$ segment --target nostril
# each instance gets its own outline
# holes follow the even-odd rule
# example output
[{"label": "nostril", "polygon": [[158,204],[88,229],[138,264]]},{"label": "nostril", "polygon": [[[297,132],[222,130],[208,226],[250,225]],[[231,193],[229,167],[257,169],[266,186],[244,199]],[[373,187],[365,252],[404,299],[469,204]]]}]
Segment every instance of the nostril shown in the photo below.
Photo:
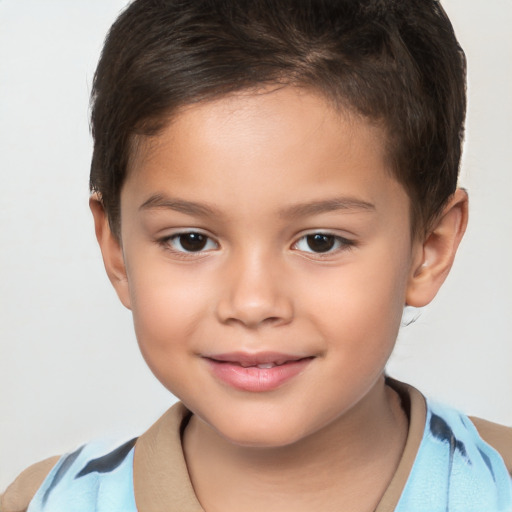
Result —
[{"label": "nostril", "polygon": [[287,307],[281,307],[273,305],[269,305],[265,307],[242,307],[231,304],[218,305],[217,316],[222,323],[229,324],[239,324],[252,329],[264,326],[276,326],[288,323],[291,319],[293,315],[291,305]]},{"label": "nostril", "polygon": [[233,280],[229,279],[225,282],[225,294],[219,298],[216,307],[216,313],[220,323],[239,324],[252,329],[262,326],[275,326],[289,322],[293,315],[293,307],[290,298],[280,287],[278,281],[261,272],[245,273],[238,279]]},{"label": "nostril", "polygon": [[232,323],[234,324],[239,323],[243,325],[248,328],[257,328],[264,325],[276,325],[284,322],[284,319],[276,316],[269,317],[263,318],[259,317],[251,317],[244,315],[239,315],[230,317],[225,320],[225,323]]},{"label": "nostril", "polygon": [[270,323],[275,324],[273,323],[278,323],[282,322],[283,319],[276,316],[275,317],[271,317],[267,318],[262,322],[265,323]]}]

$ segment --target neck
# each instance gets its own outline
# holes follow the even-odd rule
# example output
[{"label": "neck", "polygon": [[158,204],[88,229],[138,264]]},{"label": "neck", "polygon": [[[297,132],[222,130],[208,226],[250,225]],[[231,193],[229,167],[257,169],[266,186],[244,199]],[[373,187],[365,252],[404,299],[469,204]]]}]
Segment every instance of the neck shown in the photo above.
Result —
[{"label": "neck", "polygon": [[273,512],[327,510],[373,511],[393,475],[404,447],[407,433],[407,421],[396,393],[384,384],[382,377],[371,391],[352,409],[321,430],[291,445],[268,448],[245,447],[231,443],[194,415],[185,431],[183,442],[187,464],[193,485],[199,500],[207,512],[239,510]]}]

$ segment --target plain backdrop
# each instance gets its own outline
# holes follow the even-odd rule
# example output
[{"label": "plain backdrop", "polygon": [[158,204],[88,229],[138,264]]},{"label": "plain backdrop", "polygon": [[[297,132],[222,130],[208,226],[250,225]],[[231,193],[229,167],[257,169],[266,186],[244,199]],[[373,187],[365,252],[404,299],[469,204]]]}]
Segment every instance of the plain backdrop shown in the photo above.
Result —
[{"label": "plain backdrop", "polygon": [[[88,100],[94,69],[106,31],[126,2],[121,0],[0,0],[0,490],[24,467],[47,456],[64,453],[97,436],[127,438],[141,433],[175,400],[150,373],[139,354],[128,311],[121,307],[104,273],[88,207],[88,171],[92,145],[88,130]],[[512,200],[512,73],[512,0],[445,0],[445,6],[469,61],[469,112],[461,184],[468,188],[471,200],[470,225],[453,271],[440,294],[412,325],[402,330],[388,370],[391,375],[414,384],[427,394],[475,415],[512,425]]]}]

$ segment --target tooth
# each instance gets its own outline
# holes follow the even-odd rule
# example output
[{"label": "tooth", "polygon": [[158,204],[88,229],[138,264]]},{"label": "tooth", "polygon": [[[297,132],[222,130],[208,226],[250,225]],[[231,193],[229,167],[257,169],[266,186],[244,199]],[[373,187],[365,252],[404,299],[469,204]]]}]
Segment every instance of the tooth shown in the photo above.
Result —
[{"label": "tooth", "polygon": [[264,363],[262,364],[258,364],[257,367],[261,369],[269,369],[275,367],[273,366],[277,366],[273,363]]}]

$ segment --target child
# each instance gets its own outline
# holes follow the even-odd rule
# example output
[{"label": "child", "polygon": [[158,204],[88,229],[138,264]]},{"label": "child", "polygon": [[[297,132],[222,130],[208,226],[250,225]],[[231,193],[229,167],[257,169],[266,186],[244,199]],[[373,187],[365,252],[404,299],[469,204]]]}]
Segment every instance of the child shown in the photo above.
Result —
[{"label": "child", "polygon": [[511,457],[512,431],[425,401],[417,390],[385,377],[384,367],[394,345],[404,305],[420,307],[432,300],[448,273],[467,221],[467,195],[456,187],[465,110],[465,60],[441,6],[436,1],[201,1],[191,2],[135,0],[113,26],[98,67],[93,94],[92,126],[95,144],[91,173],[91,208],[107,272],[123,304],[132,310],[137,336],[144,357],[157,378],[182,401],[139,438],[114,448],[91,442],[73,453],[33,466],[4,495],[2,510],[57,511],[247,510],[454,511],[512,511]]}]

